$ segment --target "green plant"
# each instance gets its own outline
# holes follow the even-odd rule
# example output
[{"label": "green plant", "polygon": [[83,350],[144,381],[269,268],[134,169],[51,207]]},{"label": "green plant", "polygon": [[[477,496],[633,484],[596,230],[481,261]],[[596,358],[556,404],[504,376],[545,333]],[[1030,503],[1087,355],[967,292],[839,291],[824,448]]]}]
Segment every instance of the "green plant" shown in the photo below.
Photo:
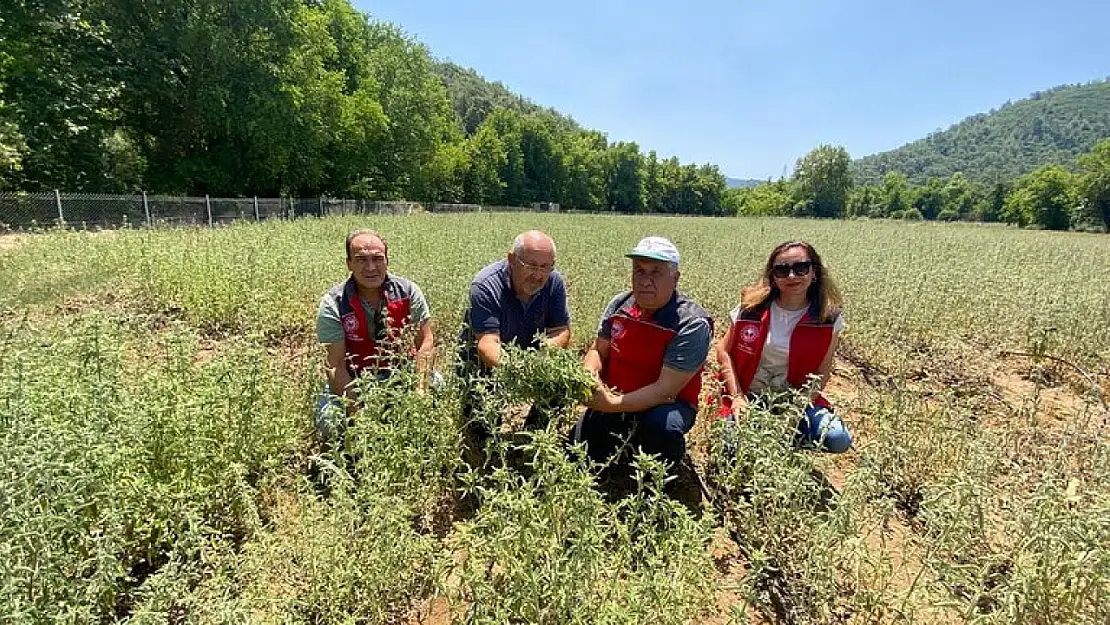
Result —
[{"label": "green plant", "polygon": [[445,578],[458,581],[442,589],[471,623],[519,621],[541,623],[687,623],[707,608],[709,576],[712,568],[706,548],[710,537],[708,521],[694,519],[683,506],[662,494],[663,471],[658,462],[642,456],[637,461],[637,489],[614,506],[606,503],[594,486],[594,479],[582,457],[569,458],[562,442],[551,432],[539,431],[521,450],[531,470],[527,477],[506,467],[498,468],[476,486],[482,504],[475,518],[462,524],[449,545],[461,557],[445,564]]}]

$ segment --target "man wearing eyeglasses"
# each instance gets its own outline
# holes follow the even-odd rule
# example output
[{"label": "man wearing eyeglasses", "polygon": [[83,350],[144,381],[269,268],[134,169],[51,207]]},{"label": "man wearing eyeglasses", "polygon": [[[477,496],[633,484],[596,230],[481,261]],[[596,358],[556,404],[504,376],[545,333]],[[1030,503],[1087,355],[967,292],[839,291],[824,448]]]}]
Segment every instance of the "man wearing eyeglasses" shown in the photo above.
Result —
[{"label": "man wearing eyeglasses", "polygon": [[[341,431],[343,412],[339,398],[351,400],[347,405],[348,412],[355,410],[357,397],[353,380],[364,374],[386,379],[396,367],[413,361],[423,389],[434,351],[434,341],[428,304],[420,288],[409,279],[388,273],[388,245],[381,235],[371,230],[359,230],[346,237],[346,261],[350,274],[348,279],[331,287],[320,300],[316,328],[318,340],[326,350],[325,373],[329,387],[318,405],[316,424],[318,431],[327,440],[334,439]],[[409,349],[402,345],[407,330],[413,333],[413,344]]]},{"label": "man wearing eyeglasses", "polygon": [[[539,347],[542,342],[565,348],[570,344],[570,317],[563,277],[555,270],[556,246],[551,237],[540,231],[528,231],[516,236],[506,258],[488,265],[477,274],[470,285],[468,306],[459,336],[461,358],[466,375],[484,376],[501,363],[503,345],[511,343],[521,347]],[[536,424],[538,414],[530,414],[530,425]]]},{"label": "man wearing eyeglasses", "polygon": [[680,255],[673,242],[661,237],[646,237],[627,256],[632,259],[631,290],[616,296],[602,315],[596,339],[585,357],[584,365],[599,381],[598,388],[571,434],[571,441],[585,444],[587,453],[594,462],[605,462],[617,453],[626,438],[632,447],[658,456],[673,468],[685,455],[685,434],[693,427],[699,401],[702,373],[712,338],[712,318],[704,309],[677,290]]}]

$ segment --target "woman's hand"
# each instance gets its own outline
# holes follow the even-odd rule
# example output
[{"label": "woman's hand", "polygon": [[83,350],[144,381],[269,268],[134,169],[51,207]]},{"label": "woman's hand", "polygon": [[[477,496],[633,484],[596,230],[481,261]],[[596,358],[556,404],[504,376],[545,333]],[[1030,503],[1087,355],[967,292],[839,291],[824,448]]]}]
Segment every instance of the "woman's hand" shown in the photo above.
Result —
[{"label": "woman's hand", "polygon": [[747,414],[748,406],[748,399],[743,395],[732,396],[731,405],[731,414],[734,419],[738,421]]}]

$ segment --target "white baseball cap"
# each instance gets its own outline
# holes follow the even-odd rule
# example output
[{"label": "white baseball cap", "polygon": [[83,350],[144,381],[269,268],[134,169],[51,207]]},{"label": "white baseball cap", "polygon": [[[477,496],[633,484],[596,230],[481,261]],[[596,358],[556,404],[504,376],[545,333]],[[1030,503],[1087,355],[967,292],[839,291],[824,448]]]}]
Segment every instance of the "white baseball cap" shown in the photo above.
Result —
[{"label": "white baseball cap", "polygon": [[650,236],[642,239],[630,253],[626,254],[626,257],[633,258],[645,258],[663,261],[678,265],[680,257],[679,252],[673,243],[664,237]]}]

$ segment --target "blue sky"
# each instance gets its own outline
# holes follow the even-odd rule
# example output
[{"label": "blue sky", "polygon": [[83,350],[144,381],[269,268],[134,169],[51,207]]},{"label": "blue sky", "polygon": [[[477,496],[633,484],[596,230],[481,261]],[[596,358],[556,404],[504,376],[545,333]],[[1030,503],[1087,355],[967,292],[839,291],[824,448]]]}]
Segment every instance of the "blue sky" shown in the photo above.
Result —
[{"label": "blue sky", "polygon": [[642,148],[689,162],[718,164],[727,176],[756,178],[777,177],[799,157],[822,142],[843,145],[855,157],[889,149],[1043,88],[1110,77],[1110,3],[1106,0],[1011,1],[941,0],[922,2],[864,0],[748,1],[546,1],[355,0],[355,5],[378,19],[389,20],[427,45],[434,56],[469,67],[544,106],[553,107],[615,140],[635,140]]}]

